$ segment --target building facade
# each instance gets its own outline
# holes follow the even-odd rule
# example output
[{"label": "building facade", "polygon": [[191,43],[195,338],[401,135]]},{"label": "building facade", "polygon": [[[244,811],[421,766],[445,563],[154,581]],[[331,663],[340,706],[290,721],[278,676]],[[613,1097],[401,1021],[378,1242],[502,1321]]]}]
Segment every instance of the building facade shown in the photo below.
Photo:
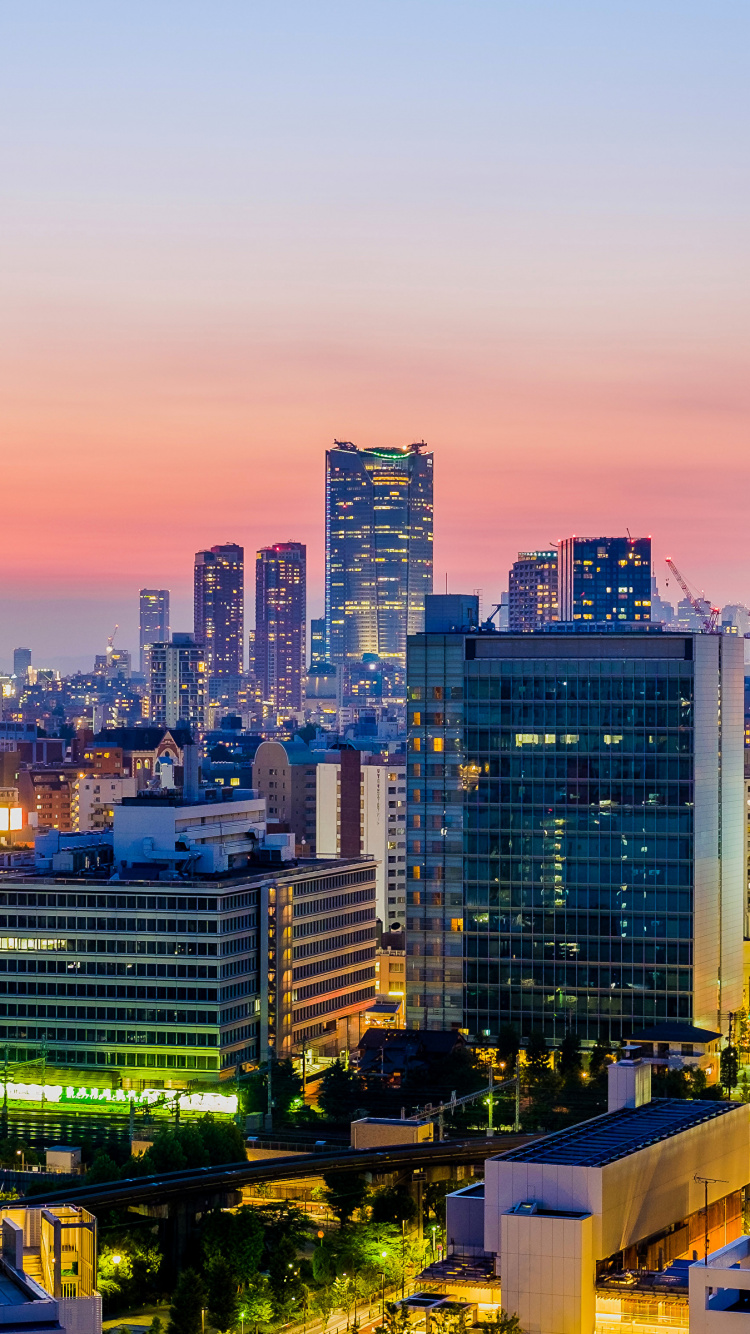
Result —
[{"label": "building facade", "polygon": [[321,618],[313,618],[310,623],[310,665],[315,666],[326,661],[326,628],[325,617]]},{"label": "building facade", "polygon": [[373,857],[376,864],[377,914],[385,930],[398,923],[404,925],[406,910],[406,776],[403,757],[378,757],[361,754],[357,749],[326,753],[326,762],[317,766],[317,848],[319,855],[346,856],[363,854]]},{"label": "building facade", "polygon": [[542,626],[558,619],[557,570],[557,549],[542,551],[520,552],[510,571],[509,578],[508,613],[508,629],[512,632],[521,633],[537,630]]},{"label": "building facade", "polygon": [[280,876],[269,886],[261,921],[261,939],[267,943],[262,955],[268,966],[261,992],[261,1052],[264,1056],[270,1048],[280,1058],[291,1056],[312,1045],[324,1055],[333,1055],[357,1045],[364,1025],[364,1013],[377,992],[376,951],[375,864],[367,858],[321,861],[287,876]]},{"label": "building facade", "polygon": [[321,756],[300,742],[284,743],[264,740],[257,748],[253,761],[253,787],[265,801],[269,821],[294,834],[298,855],[310,857],[316,854],[316,770],[320,765]]},{"label": "building facade", "polygon": [[[45,1049],[48,1064],[99,1070],[109,1086],[111,1074],[180,1088],[193,1079],[218,1080],[221,1073],[252,1062],[267,1053],[269,1037],[268,991],[274,995],[270,1034],[283,1036],[300,1026],[336,1036],[337,1021],[357,1011],[373,995],[375,922],[373,864],[363,861],[294,862],[289,837],[266,835],[265,803],[253,794],[229,789],[220,794],[210,790],[189,801],[180,794],[145,794],[116,805],[112,863],[94,875],[0,872],[0,1039],[13,1063],[34,1061]],[[286,953],[288,904],[296,924],[288,939],[299,940],[300,972],[292,972],[291,953]],[[352,959],[348,944],[373,953]],[[296,910],[297,884],[305,906]],[[269,950],[269,920],[276,933]]]},{"label": "building facade", "polygon": [[423,1027],[460,1026],[483,1038],[511,1022],[523,1037],[538,1028],[557,1041],[572,1026],[583,1039],[617,1041],[637,1026],[675,1019],[726,1031],[727,1015],[742,1003],[742,932],[744,907],[742,641],[734,636],[678,635],[653,629],[615,634],[541,632],[535,636],[430,634],[409,641],[408,854],[409,1023]]},{"label": "building facade", "polygon": [[306,669],[306,547],[302,543],[289,542],[276,544],[258,551],[256,561],[256,614],[254,671],[261,684],[263,699],[279,710],[288,709],[299,711],[303,706],[303,685]]},{"label": "building facade", "polygon": [[228,543],[196,553],[194,571],[194,629],[196,642],[204,646],[209,675],[238,677],[243,671],[244,621],[244,550],[240,545]]},{"label": "building facade", "polygon": [[571,537],[562,541],[558,549],[558,586],[559,620],[569,622],[579,621],[598,623],[651,621],[651,538],[608,537],[592,538]]},{"label": "building facade", "polygon": [[201,729],[205,722],[207,691],[207,666],[204,646],[195,642],[194,636],[187,634],[174,634],[170,643],[152,645],[149,654],[149,681],[148,716],[153,727],[174,728],[180,725]]},{"label": "building facade", "polygon": [[170,597],[169,590],[161,589],[141,589],[139,596],[140,630],[140,673],[148,674],[148,650],[152,644],[169,642],[170,636]]},{"label": "building facade", "polygon": [[358,450],[352,443],[337,443],[326,455],[326,657],[338,665],[362,660],[364,654],[373,654],[396,665],[404,676],[407,635],[420,631],[424,624],[424,597],[432,591],[433,483],[433,456],[419,443],[403,449]]}]

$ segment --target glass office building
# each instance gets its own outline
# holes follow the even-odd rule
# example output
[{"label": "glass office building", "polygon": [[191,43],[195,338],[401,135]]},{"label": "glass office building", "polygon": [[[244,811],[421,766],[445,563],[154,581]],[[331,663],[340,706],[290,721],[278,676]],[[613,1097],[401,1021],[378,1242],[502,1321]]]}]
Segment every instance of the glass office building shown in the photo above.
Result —
[{"label": "glass office building", "polygon": [[407,993],[409,1025],[432,1028],[461,1027],[481,1040],[511,1022],[523,1037],[538,1028],[557,1041],[572,1027],[584,1039],[617,1041],[639,1025],[677,1019],[714,1029],[742,1002],[743,874],[743,642],[732,636],[667,634],[659,630],[578,634],[554,627],[537,635],[429,633],[410,639],[408,676]]},{"label": "glass office building", "polygon": [[433,457],[420,442],[403,449],[391,448],[360,450],[353,444],[339,442],[326,453],[326,652],[328,660],[340,666],[362,661],[364,654],[373,654],[400,669],[402,682],[405,669],[407,636],[424,628],[424,597],[432,590],[433,484]]},{"label": "glass office building", "polygon": [[560,542],[558,558],[558,597],[560,621],[604,623],[651,621],[651,538],[609,537],[590,538],[572,537]]}]

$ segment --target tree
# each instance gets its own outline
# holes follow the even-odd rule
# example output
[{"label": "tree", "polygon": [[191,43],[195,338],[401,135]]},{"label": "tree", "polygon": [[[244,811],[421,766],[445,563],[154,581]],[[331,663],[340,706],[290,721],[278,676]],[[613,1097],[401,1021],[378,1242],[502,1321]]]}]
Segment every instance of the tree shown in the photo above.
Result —
[{"label": "tree", "polygon": [[277,1240],[269,1259],[268,1270],[269,1282],[275,1309],[278,1315],[287,1318],[299,1303],[303,1293],[296,1246],[290,1237],[284,1236]]},{"label": "tree", "polygon": [[610,1054],[610,1048],[604,1043],[599,1040],[595,1045],[591,1051],[589,1059],[589,1076],[590,1080],[598,1082],[606,1077],[606,1071],[608,1063],[607,1058]]},{"label": "tree", "polygon": [[337,1305],[337,1295],[333,1283],[326,1282],[314,1292],[312,1304],[314,1312],[321,1319],[324,1334],[331,1316]]},{"label": "tree", "polygon": [[399,1224],[410,1221],[417,1216],[417,1206],[407,1187],[402,1185],[389,1188],[382,1188],[375,1192],[371,1199],[372,1209],[371,1216],[374,1223],[394,1223]]},{"label": "tree", "polygon": [[341,1122],[348,1122],[356,1110],[361,1106],[363,1094],[361,1082],[354,1072],[345,1068],[338,1059],[328,1067],[320,1083],[318,1102],[323,1111],[330,1120]]},{"label": "tree", "polygon": [[505,1066],[504,1075],[510,1077],[515,1071],[520,1044],[518,1033],[511,1024],[502,1025],[498,1033],[497,1051],[499,1062]]},{"label": "tree", "polygon": [[240,1318],[254,1327],[257,1334],[260,1329],[266,1329],[273,1323],[273,1304],[269,1295],[267,1280],[259,1279],[254,1282],[252,1289],[246,1293],[241,1303]]},{"label": "tree", "polygon": [[560,1074],[566,1082],[580,1082],[583,1063],[582,1060],[580,1039],[577,1033],[573,1031],[569,1031],[562,1041],[560,1049]]},{"label": "tree", "polygon": [[720,1082],[730,1096],[738,1081],[739,1063],[737,1047],[730,1043],[722,1051],[720,1057]]},{"label": "tree", "polygon": [[368,1193],[368,1185],[364,1175],[345,1171],[332,1171],[323,1174],[326,1190],[325,1195],[326,1201],[343,1226],[347,1223],[364,1202]]},{"label": "tree", "polygon": [[120,1168],[104,1150],[99,1150],[95,1155],[91,1166],[87,1172],[85,1180],[86,1185],[94,1185],[119,1180],[121,1175]]},{"label": "tree", "polygon": [[265,1240],[263,1225],[258,1211],[244,1205],[234,1213],[216,1210],[204,1216],[201,1229],[201,1241],[205,1263],[210,1269],[220,1258],[227,1261],[237,1284],[244,1287],[257,1275],[263,1253]]},{"label": "tree", "polygon": [[167,1327],[167,1334],[200,1334],[202,1327],[202,1310],[205,1305],[205,1291],[201,1278],[195,1270],[188,1268],[181,1272],[172,1297],[169,1323]]},{"label": "tree", "polygon": [[492,1314],[485,1323],[487,1324],[494,1334],[524,1334],[517,1314],[510,1314],[498,1307]]},{"label": "tree", "polygon": [[229,1262],[221,1256],[212,1262],[208,1272],[208,1311],[211,1322],[219,1334],[226,1334],[233,1329],[239,1318],[239,1303],[236,1277]]},{"label": "tree", "polygon": [[152,1320],[150,1328],[150,1334],[162,1334],[163,1325],[161,1319],[158,1315],[155,1315]]},{"label": "tree", "polygon": [[545,1036],[540,1032],[535,1030],[530,1033],[526,1047],[526,1058],[527,1078],[530,1085],[544,1073],[549,1072],[549,1051]]},{"label": "tree", "polygon": [[386,1334],[406,1334],[410,1324],[410,1316],[407,1308],[392,1302],[385,1303],[385,1316],[384,1325]]},{"label": "tree", "polygon": [[[302,1080],[295,1070],[291,1060],[286,1059],[273,1062],[272,1075],[272,1092],[274,1121],[283,1122],[288,1119],[292,1105],[298,1102],[302,1093]],[[268,1070],[267,1067],[255,1072],[242,1084],[244,1106],[247,1113],[266,1113],[268,1104]]]}]

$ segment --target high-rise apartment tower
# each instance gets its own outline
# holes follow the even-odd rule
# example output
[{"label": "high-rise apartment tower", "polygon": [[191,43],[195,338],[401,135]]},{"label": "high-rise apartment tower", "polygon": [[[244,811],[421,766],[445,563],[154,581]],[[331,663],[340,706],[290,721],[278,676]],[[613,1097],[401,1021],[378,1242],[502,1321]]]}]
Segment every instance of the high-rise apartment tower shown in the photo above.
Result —
[{"label": "high-rise apartment tower", "polygon": [[618,1041],[645,1025],[673,1021],[726,1032],[727,1015],[742,1003],[743,873],[743,642],[738,636],[666,633],[660,627],[589,633],[553,626],[534,635],[431,633],[411,638],[409,646],[408,823],[407,841],[408,1025],[429,1028],[462,1027],[482,1041],[510,1023],[524,1039],[536,1028],[557,1042],[572,1029],[584,1040]]},{"label": "high-rise apartment tower", "polygon": [[170,728],[183,724],[198,729],[204,728],[205,720],[207,684],[207,671],[204,646],[196,644],[194,635],[187,633],[174,633],[171,643],[153,644],[149,650],[149,719],[152,724]]},{"label": "high-rise apartment tower", "polygon": [[152,644],[168,642],[170,635],[170,590],[160,589],[141,589],[139,594],[140,604],[140,672],[145,673],[148,669],[148,650]]},{"label": "high-rise apartment tower", "polygon": [[520,552],[510,571],[509,578],[509,593],[508,630],[521,633],[536,630],[545,624],[558,619],[557,572],[557,549],[540,551]]},{"label": "high-rise apartment tower", "polygon": [[432,590],[433,484],[433,455],[418,443],[408,447],[361,450],[351,443],[338,442],[326,454],[326,622],[327,658],[338,665],[361,660],[365,653],[375,654],[405,670],[407,635],[422,630],[424,622],[424,597]]},{"label": "high-rise apartment tower", "polygon": [[258,550],[256,561],[256,601],[255,672],[261,684],[264,699],[278,708],[301,709],[303,686],[306,670],[306,548],[304,544],[289,541]]},{"label": "high-rise apartment tower", "polygon": [[651,621],[651,538],[610,537],[590,538],[570,537],[559,544],[558,567],[559,621],[580,621],[597,623]]},{"label": "high-rise apartment tower", "polygon": [[194,572],[194,625],[196,642],[204,646],[209,675],[238,677],[242,673],[243,663],[244,603],[244,549],[236,544],[224,544],[196,553]]}]

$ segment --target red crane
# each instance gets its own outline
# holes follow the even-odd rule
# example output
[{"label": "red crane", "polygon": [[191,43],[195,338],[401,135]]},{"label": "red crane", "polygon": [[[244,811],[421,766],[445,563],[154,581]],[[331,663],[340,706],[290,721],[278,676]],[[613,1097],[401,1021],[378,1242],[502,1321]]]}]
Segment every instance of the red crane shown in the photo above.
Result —
[{"label": "red crane", "polygon": [[711,605],[709,601],[702,597],[698,597],[694,594],[681,573],[671,558],[665,558],[667,566],[676,579],[696,614],[702,619],[704,632],[713,634],[717,632],[717,625],[720,614],[720,608]]}]

